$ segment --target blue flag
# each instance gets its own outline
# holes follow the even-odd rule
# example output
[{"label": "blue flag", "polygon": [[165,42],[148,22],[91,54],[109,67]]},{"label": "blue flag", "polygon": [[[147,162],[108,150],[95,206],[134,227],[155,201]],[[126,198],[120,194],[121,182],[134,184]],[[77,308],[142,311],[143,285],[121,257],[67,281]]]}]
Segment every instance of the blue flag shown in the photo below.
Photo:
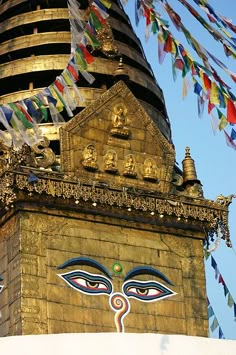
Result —
[{"label": "blue flag", "polygon": [[236,139],[236,132],[232,127],[231,135],[231,139],[234,140]]}]

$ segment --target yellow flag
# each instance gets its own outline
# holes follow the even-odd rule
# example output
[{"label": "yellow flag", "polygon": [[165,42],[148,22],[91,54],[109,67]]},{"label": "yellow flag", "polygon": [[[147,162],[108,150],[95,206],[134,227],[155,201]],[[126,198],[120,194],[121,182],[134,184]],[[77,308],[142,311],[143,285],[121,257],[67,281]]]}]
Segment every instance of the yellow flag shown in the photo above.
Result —
[{"label": "yellow flag", "polygon": [[223,130],[228,124],[228,122],[225,116],[223,114],[222,116],[219,123],[219,130]]},{"label": "yellow flag", "polygon": [[211,82],[210,100],[211,103],[217,105],[221,104],[220,103],[219,98],[219,90],[217,84],[215,82]]},{"label": "yellow flag", "polygon": [[57,93],[51,84],[49,87],[49,89],[54,99],[55,98],[57,100],[56,107],[58,111],[58,112],[62,112],[64,108],[64,106],[62,102],[57,94]]},{"label": "yellow flag", "polygon": [[183,82],[182,93],[183,100],[187,95],[187,85],[186,78],[183,78]]},{"label": "yellow flag", "polygon": [[110,8],[111,6],[111,2],[107,0],[100,0],[100,1],[105,7]]},{"label": "yellow flag", "polygon": [[73,82],[69,74],[68,75],[67,69],[65,69],[62,74],[63,78],[68,86],[73,86]]},{"label": "yellow flag", "polygon": [[225,33],[225,34],[228,38],[232,38],[231,34],[222,27],[220,27],[221,31]]}]

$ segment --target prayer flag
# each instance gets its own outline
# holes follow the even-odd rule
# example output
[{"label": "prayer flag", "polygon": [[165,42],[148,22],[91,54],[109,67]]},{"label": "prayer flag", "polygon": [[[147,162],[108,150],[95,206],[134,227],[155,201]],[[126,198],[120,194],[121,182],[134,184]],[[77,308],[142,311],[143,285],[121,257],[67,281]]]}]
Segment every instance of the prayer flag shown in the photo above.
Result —
[{"label": "prayer flag", "polygon": [[208,308],[208,319],[210,319],[214,314],[213,308],[210,306]]},{"label": "prayer flag", "polygon": [[217,317],[215,317],[210,327],[211,331],[214,332],[217,328],[219,325],[218,320],[215,318]]},{"label": "prayer flag", "polygon": [[232,136],[230,136],[232,140],[235,140],[236,138],[236,132],[232,127],[231,135]]},{"label": "prayer flag", "polygon": [[232,139],[227,133],[225,130],[224,131],[226,142],[227,145],[235,150],[236,150],[236,145]]},{"label": "prayer flag", "polygon": [[227,104],[227,118],[228,122],[235,124],[236,122],[236,108],[234,102],[229,98],[228,97]]},{"label": "prayer flag", "polygon": [[229,292],[228,296],[228,300],[227,303],[230,308],[232,308],[234,304],[234,301],[232,296]]}]

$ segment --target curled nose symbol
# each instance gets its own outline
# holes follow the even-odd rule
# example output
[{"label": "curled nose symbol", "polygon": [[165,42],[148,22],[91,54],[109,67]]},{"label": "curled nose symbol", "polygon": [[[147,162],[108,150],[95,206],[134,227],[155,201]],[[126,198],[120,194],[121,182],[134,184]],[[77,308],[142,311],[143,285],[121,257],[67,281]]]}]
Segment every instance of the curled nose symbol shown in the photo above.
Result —
[{"label": "curled nose symbol", "polygon": [[124,328],[123,321],[124,317],[129,313],[130,309],[130,305],[128,299],[121,293],[115,293],[111,295],[109,301],[111,307],[115,313],[115,323],[117,331],[118,332],[124,332]]}]

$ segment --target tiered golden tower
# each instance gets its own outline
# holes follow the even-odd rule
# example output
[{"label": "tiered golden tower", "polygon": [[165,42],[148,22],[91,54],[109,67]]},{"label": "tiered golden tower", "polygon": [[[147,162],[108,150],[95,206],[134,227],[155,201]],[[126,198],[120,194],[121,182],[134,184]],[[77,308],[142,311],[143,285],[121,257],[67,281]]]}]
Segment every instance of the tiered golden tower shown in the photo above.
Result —
[{"label": "tiered golden tower", "polygon": [[[82,75],[77,83],[81,95],[77,97],[71,87],[71,97],[76,100],[75,116],[69,119],[65,112],[60,112],[66,122],[55,125],[49,120],[39,125],[42,136],[41,141],[31,146],[23,145],[21,149],[15,150],[1,143],[0,224],[0,266],[4,287],[0,297],[0,335],[41,334],[71,332],[157,332],[207,336],[208,330],[205,279],[203,255],[203,242],[219,228],[223,228],[227,239],[227,200],[220,200],[215,202],[204,199],[201,185],[188,147],[183,162],[183,172],[175,166],[175,154],[169,122],[162,93],[145,58],[140,42],[135,35],[119,1],[113,0],[107,22],[98,34],[99,45],[95,48],[87,47],[96,59],[87,68],[96,79],[90,86]],[[71,40],[67,2],[61,0],[1,1],[0,9],[1,23],[0,74],[0,104],[7,106],[9,102],[20,102],[39,93],[53,81],[65,67],[70,56]],[[81,17],[86,21],[92,2],[81,1]]]}]

